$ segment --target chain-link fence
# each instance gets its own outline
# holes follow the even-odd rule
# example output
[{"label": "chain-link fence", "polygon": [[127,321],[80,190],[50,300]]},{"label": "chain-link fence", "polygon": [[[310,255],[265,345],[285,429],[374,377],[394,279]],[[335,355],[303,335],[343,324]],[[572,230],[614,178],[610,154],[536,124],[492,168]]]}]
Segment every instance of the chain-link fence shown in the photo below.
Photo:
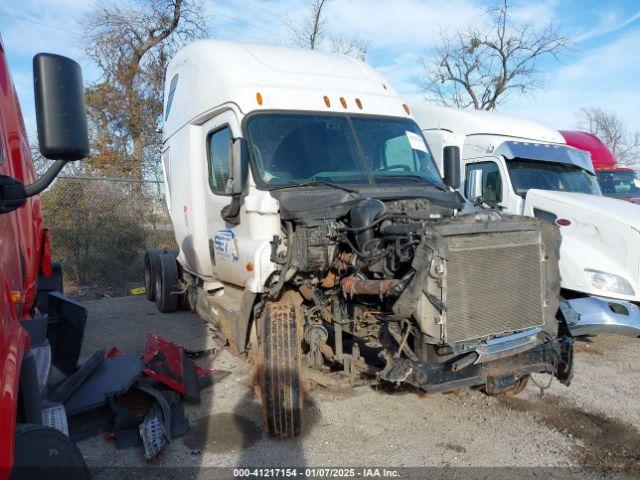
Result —
[{"label": "chain-link fence", "polygon": [[143,286],[143,256],[146,249],[151,248],[175,247],[175,240],[164,197],[164,189],[161,182],[106,178],[64,176],[57,179],[52,187],[43,194],[42,201],[45,227],[50,229],[52,253],[53,258],[61,262],[64,274],[65,289],[71,293],[94,296],[126,294],[131,288]]}]

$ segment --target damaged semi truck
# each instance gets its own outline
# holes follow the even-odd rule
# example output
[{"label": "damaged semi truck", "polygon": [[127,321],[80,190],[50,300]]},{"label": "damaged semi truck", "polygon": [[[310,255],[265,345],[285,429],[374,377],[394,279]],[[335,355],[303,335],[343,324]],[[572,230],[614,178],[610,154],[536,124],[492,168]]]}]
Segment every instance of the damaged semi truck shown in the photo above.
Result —
[{"label": "damaged semi truck", "polygon": [[471,203],[511,214],[536,217],[559,226],[562,237],[560,264],[562,287],[561,313],[572,335],[579,336],[607,333],[640,337],[640,211],[635,204],[603,196],[588,152],[567,145],[561,133],[529,120],[490,112],[467,111],[435,106],[412,106],[414,115],[430,145],[437,165],[443,169],[445,149],[455,146],[461,149],[461,169],[460,190]]},{"label": "damaged semi truck", "polygon": [[534,218],[517,217],[492,211],[462,216],[463,198],[450,186],[459,184],[458,148],[446,149],[444,182],[410,110],[384,78],[365,64],[345,56],[271,46],[200,40],[185,47],[170,62],[166,78],[162,160],[166,183],[166,196],[180,252],[148,251],[144,258],[147,294],[163,312],[188,307],[219,327],[235,353],[248,356],[254,365],[257,390],[261,400],[267,430],[272,436],[293,437],[302,431],[303,379],[324,382],[408,384],[430,393],[469,387],[482,388],[489,394],[521,391],[532,372],[549,373],[568,385],[572,374],[572,339],[556,318],[559,299],[558,251],[560,238],[556,227]]}]

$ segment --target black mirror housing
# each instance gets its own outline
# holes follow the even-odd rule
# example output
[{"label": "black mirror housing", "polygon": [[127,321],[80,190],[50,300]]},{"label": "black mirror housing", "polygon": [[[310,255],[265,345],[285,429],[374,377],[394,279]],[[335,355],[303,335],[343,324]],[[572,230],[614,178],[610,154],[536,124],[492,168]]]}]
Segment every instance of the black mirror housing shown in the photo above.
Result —
[{"label": "black mirror housing", "polygon": [[89,145],[82,73],[80,65],[71,59],[58,55],[46,53],[40,53],[33,58],[34,89],[37,126],[40,151],[45,158],[66,161],[81,160],[89,155]]},{"label": "black mirror housing", "polygon": [[446,185],[454,189],[459,189],[461,177],[460,170],[460,148],[457,146],[445,146],[443,150],[443,173],[444,171],[443,180]]}]

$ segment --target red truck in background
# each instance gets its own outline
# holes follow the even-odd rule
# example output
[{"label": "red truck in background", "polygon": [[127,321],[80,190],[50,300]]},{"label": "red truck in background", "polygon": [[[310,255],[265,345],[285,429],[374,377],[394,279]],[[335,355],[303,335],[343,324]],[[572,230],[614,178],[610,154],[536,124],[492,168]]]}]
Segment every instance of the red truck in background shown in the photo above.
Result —
[{"label": "red truck in background", "polygon": [[62,275],[59,266],[52,267],[48,233],[44,229],[39,195],[54,179],[66,162],[86,157],[89,152],[81,69],[77,63],[67,58],[51,54],[39,54],[34,57],[34,78],[39,147],[44,157],[55,161],[41,177],[37,178],[19,104],[9,70],[4,45],[0,36],[0,478],[89,478],[86,465],[77,447],[64,433],[48,425],[66,422],[63,406],[49,403],[46,399],[47,382],[51,365],[68,374],[76,370],[86,318],[86,310],[62,294]]},{"label": "red truck in background", "polygon": [[560,131],[568,145],[583,150],[588,151],[591,155],[592,161],[597,177],[603,195],[628,201],[633,203],[640,204],[640,183],[636,178],[636,173],[634,169],[617,166],[617,162],[615,157],[611,151],[602,140],[595,135],[582,131]]}]

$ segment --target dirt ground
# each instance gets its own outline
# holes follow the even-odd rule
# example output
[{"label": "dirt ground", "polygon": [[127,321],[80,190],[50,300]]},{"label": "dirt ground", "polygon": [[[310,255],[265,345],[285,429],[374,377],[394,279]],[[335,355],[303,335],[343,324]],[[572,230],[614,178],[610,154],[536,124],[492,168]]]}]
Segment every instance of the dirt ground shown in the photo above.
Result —
[{"label": "dirt ground", "polygon": [[[231,375],[203,391],[200,405],[185,404],[192,428],[183,438],[175,439],[159,460],[147,462],[140,447],[117,451],[115,445],[101,436],[81,441],[79,445],[96,478],[115,478],[112,465],[135,467],[338,467],[461,467],[429,470],[429,477],[465,478],[470,475],[497,478],[500,472],[514,472],[494,467],[519,467],[518,475],[528,472],[532,478],[599,478],[603,475],[632,478],[640,477],[640,340],[601,335],[589,343],[577,343],[574,380],[569,388],[553,381],[542,397],[538,387],[531,382],[518,398],[491,398],[477,391],[466,390],[450,394],[420,395],[405,391],[390,393],[367,387],[335,392],[317,387],[307,395],[306,432],[301,438],[289,441],[273,441],[263,431],[259,407],[253,395],[248,365],[224,350],[213,360],[201,361],[204,365],[230,371]],[[214,347],[209,326],[195,315],[183,312],[162,315],[142,297],[122,297],[83,302],[90,312],[83,350],[84,358],[96,350],[114,345],[122,350],[142,352],[147,333],[153,332],[195,351]],[[424,470],[407,470],[419,478],[426,475]],[[535,378],[540,385],[547,385],[549,376]],[[155,470],[157,478],[170,468]]]}]

